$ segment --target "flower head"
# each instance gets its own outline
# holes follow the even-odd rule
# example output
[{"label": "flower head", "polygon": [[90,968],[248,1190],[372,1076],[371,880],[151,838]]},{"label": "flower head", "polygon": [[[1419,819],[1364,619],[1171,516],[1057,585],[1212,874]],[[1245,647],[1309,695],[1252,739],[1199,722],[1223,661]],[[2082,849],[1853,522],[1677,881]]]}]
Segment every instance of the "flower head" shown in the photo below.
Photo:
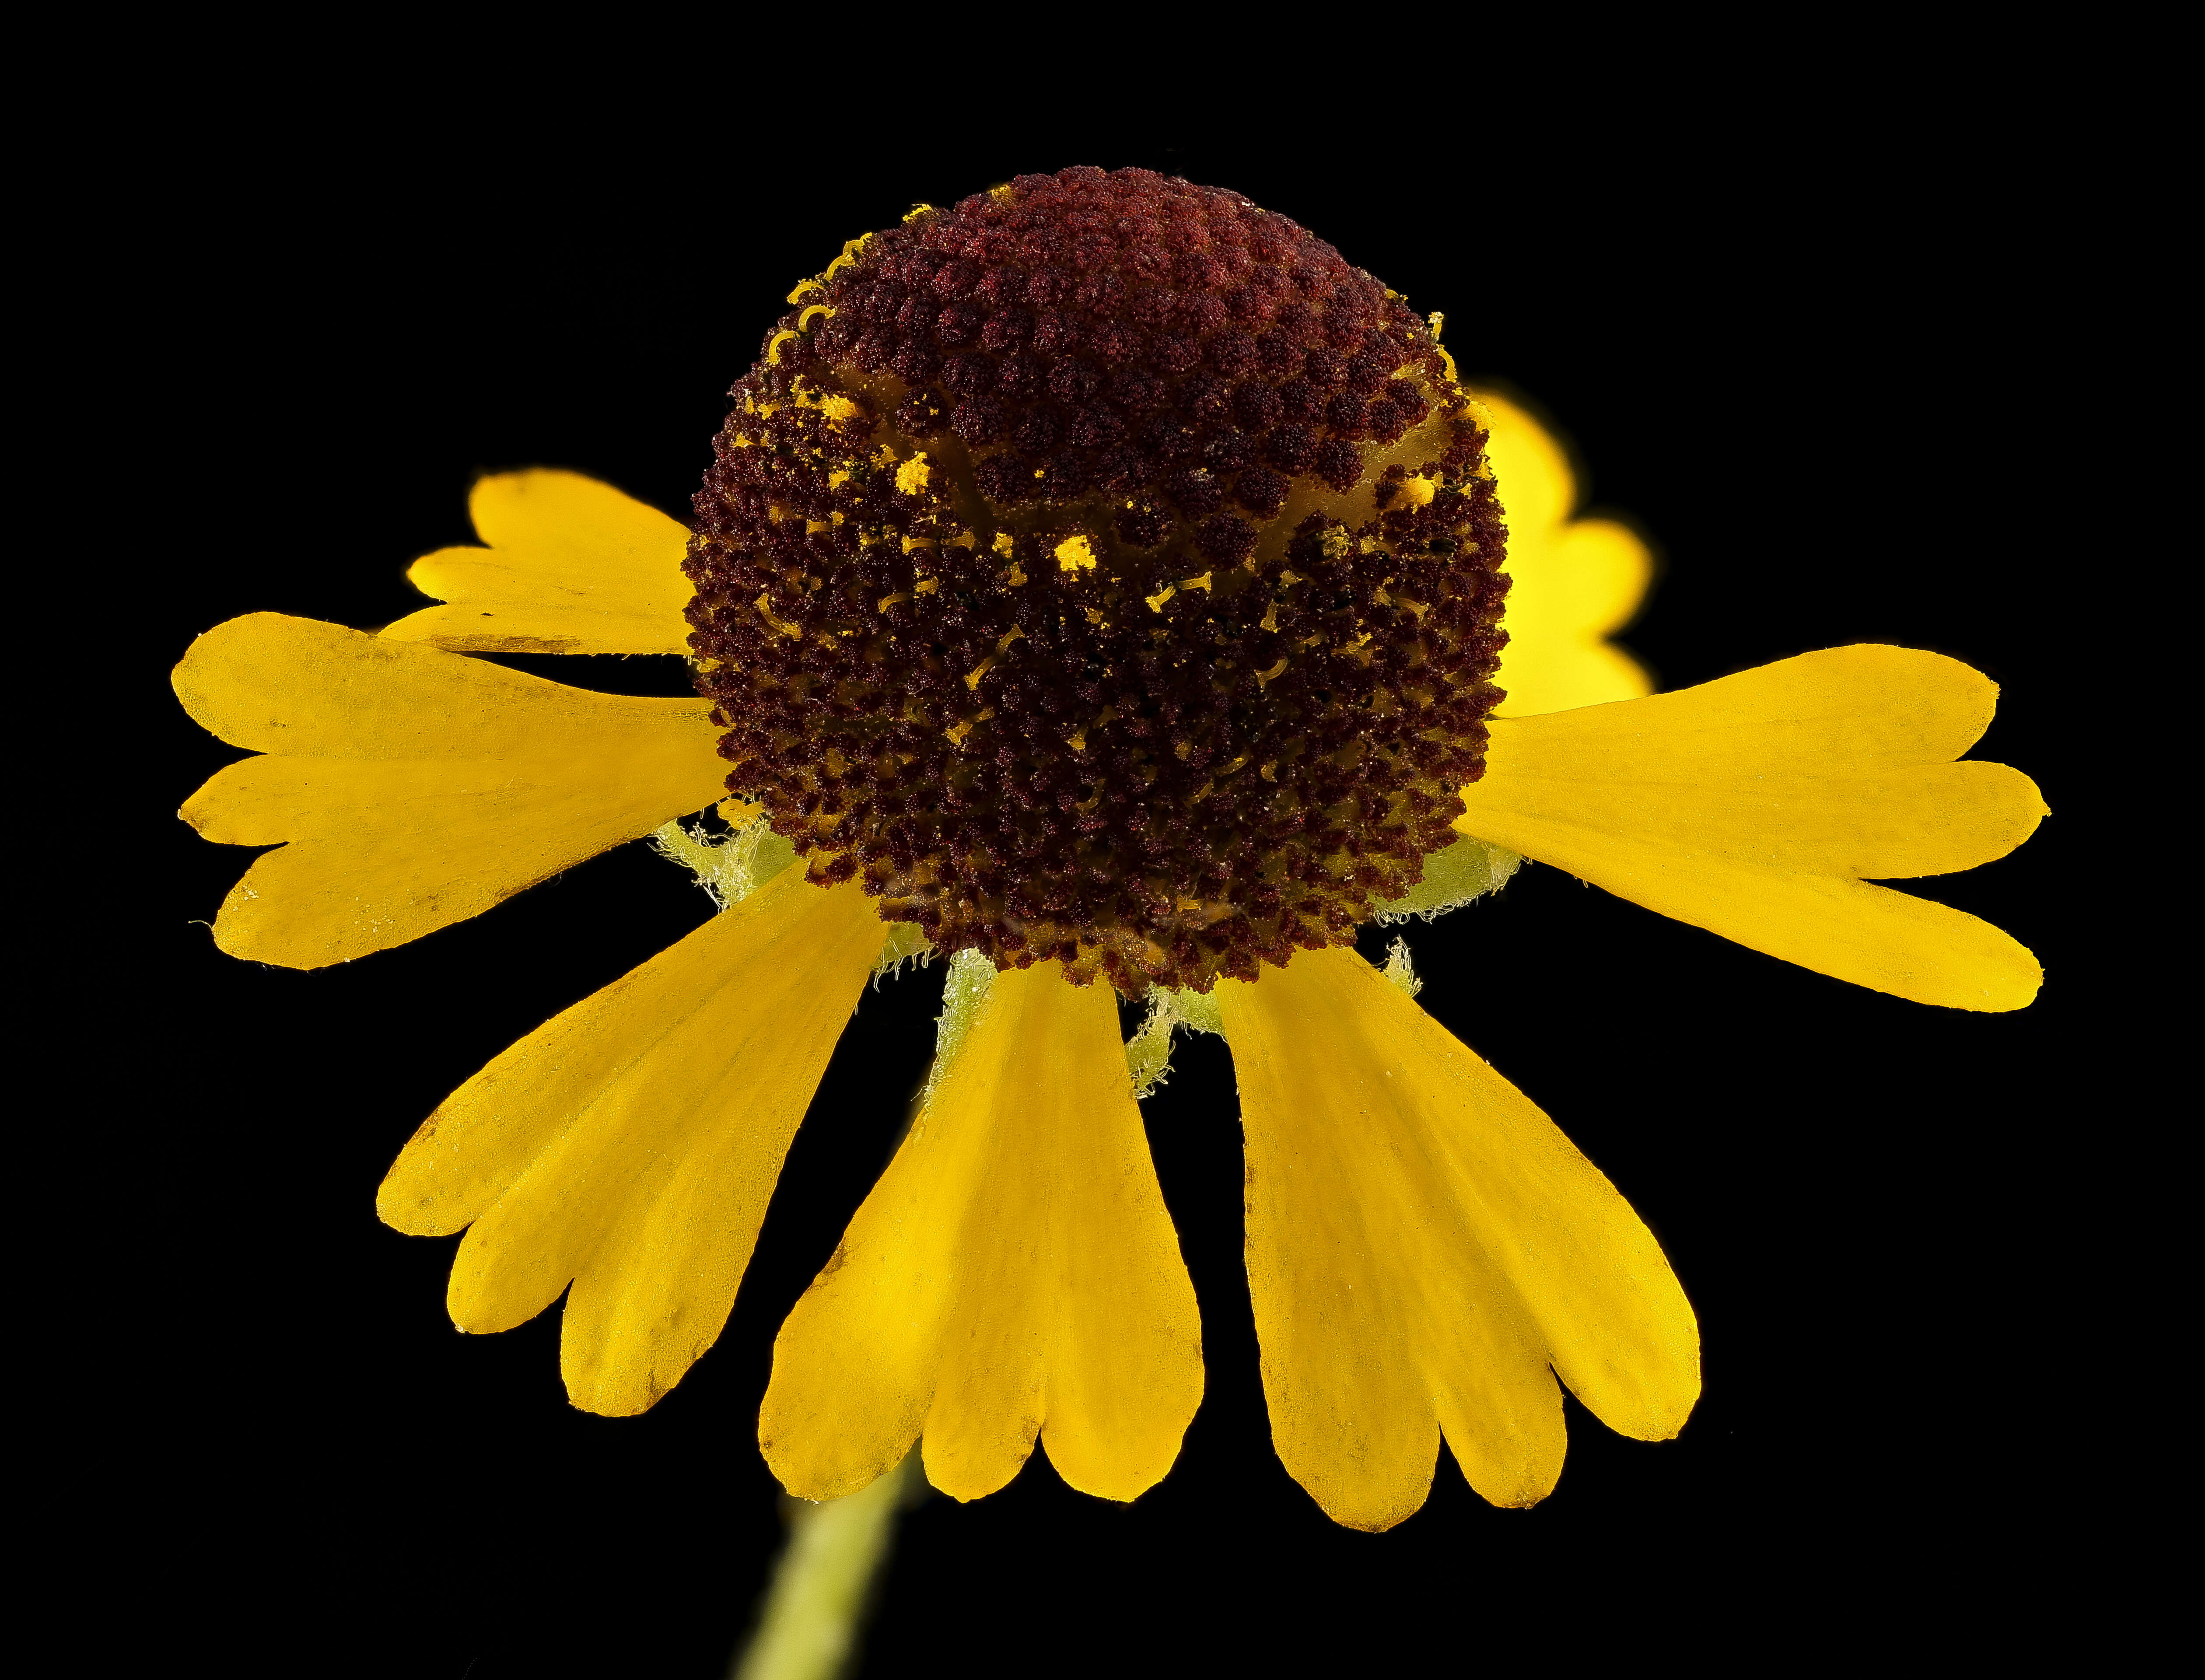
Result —
[{"label": "flower head", "polygon": [[[1074,1487],[1125,1500],[1166,1474],[1204,1391],[1199,1317],[1138,1111],[1181,1029],[1222,1034],[1234,1057],[1245,1139],[1248,1272],[1276,1448],[1287,1469],[1342,1523],[1383,1529],[1422,1503],[1443,1435],[1474,1487],[1496,1504],[1534,1503],[1560,1475],[1563,1385],[1619,1432],[1657,1440],[1681,1428],[1699,1394],[1698,1324],[1648,1226],[1542,1112],[1418,1006],[1405,953],[1377,971],[1349,948],[1358,922],[1440,913],[1496,888],[1527,858],[1792,963],[1923,1003],[1991,1011],[2025,1006],[2042,971],[2000,929],[1875,882],[1972,868],[2020,845],[2045,811],[2026,776],[1961,757],[1990,721],[1996,688],[1957,661],[1896,647],[1835,648],[1660,697],[1607,640],[1643,589],[1647,556],[1620,526],[1576,519],[1567,468],[1524,414],[1466,395],[1431,326],[1295,225],[1238,199],[1133,170],[1023,179],[863,240],[797,291],[735,397],[691,530],[572,473],[486,478],[472,502],[481,546],[427,555],[411,575],[443,602],[372,634],[264,614],[201,637],[175,674],[192,715],[255,757],[219,772],[184,808],[209,839],[280,848],[255,861],[215,923],[223,950],[302,969],[378,952],[467,917],[609,846],[646,836],[696,870],[719,913],[672,947],[510,1047],[438,1107],[390,1170],[377,1205],[394,1226],[461,1239],[449,1305],[465,1329],[509,1328],[566,1297],[561,1363],[575,1404],[614,1415],[651,1406],[721,1333],[788,1149],[861,988],[925,948],[952,959],[936,1063],[908,1136],[777,1339],[760,1445],[790,1490],[818,1499],[866,1486],[921,1441],[928,1477],[962,1499],[1002,1487],[1039,1444]],[[587,693],[468,656],[483,651],[666,653],[689,651],[703,698],[648,701]],[[1526,612],[1505,636],[1504,508]],[[1149,997],[1148,1024],[1122,1043],[1115,994]],[[711,806],[731,834],[683,823]]]},{"label": "flower head", "polygon": [[799,286],[735,401],[696,508],[689,616],[738,791],[756,798],[826,882],[858,878],[887,918],[916,922],[939,951],[978,950],[1003,967],[1058,960],[1069,977],[1198,988],[1338,941],[1420,878],[1423,856],[1450,844],[1459,788],[1479,776],[1507,580],[1483,424],[1428,328],[1401,300],[1293,223],[1236,196],[1136,170],[1032,176],[852,244],[821,278]]}]

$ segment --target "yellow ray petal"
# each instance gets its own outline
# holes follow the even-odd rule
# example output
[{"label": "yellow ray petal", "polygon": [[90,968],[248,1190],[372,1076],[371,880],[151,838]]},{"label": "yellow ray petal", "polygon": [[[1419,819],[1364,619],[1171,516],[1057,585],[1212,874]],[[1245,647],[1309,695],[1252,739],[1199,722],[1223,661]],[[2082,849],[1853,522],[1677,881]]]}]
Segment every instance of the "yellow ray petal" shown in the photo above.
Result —
[{"label": "yellow ray petal", "polygon": [[1509,531],[1507,571],[1513,579],[1503,624],[1510,638],[1496,680],[1508,693],[1500,715],[1521,716],[1637,698],[1653,686],[1643,666],[1607,640],[1637,612],[1652,575],[1651,555],[1637,535],[1611,519],[1573,519],[1580,492],[1562,448],[1530,414],[1502,397],[1478,394],[1492,420],[1488,451]]},{"label": "yellow ray petal", "polygon": [[615,697],[580,691],[481,662],[311,620],[263,613],[229,621],[197,638],[173,676],[176,692],[193,719],[227,742],[269,753],[223,769],[193,795],[180,813],[210,841],[282,847],[258,859],[224,901],[214,927],[217,944],[233,956],[309,969],[394,947],[480,912],[528,886],[716,799],[725,781],[706,702]]},{"label": "yellow ray petal", "polygon": [[1337,1522],[1369,1530],[1393,1527],[1424,1502],[1442,1432],[1472,1487],[1496,1505],[1530,1505],[1554,1488],[1566,1444],[1553,1370],[1611,1428],[1641,1439],[1666,1439],[1683,1426],[1700,1389],[1695,1316],[1652,1236],[1615,1190],[1536,1107],[1352,951],[1296,952],[1293,963],[1251,984],[1221,981],[1216,993],[1239,1088],[1246,1143],[1247,1262],[1275,1446],[1289,1471]]},{"label": "yellow ray petal", "polygon": [[800,1498],[827,1499],[851,1493],[893,1467],[923,1432],[924,1467],[933,1485],[962,1500],[994,1492],[1017,1474],[1039,1433],[1053,1464],[1072,1487],[1103,1498],[1128,1501],[1161,1479],[1174,1460],[1204,1387],[1198,1309],[1131,1095],[1113,994],[1108,986],[1068,987],[1054,962],[998,976],[928,1106],[829,1261],[781,1330],[760,1422],[760,1442],[774,1473]]},{"label": "yellow ray petal", "polygon": [[1951,763],[1978,739],[1994,712],[1997,686],[1958,661],[1914,650],[1862,644],[1803,656],[1675,693],[1560,714],[1493,722],[1485,777],[1466,790],[1459,830],[1558,867],[1655,911],[1817,971],[1915,1000],[1980,1011],[2019,1009],[2035,997],[2042,971],[2028,950],[1988,923],[1936,904],[1863,883],[1863,877],[1899,878],[1964,870],[2006,854],[2030,835],[2047,810],[2030,779],[2003,765]]},{"label": "yellow ray petal", "polygon": [[791,868],[681,941],[514,1044],[443,1102],[400,1155],[377,1194],[380,1216],[407,1233],[439,1236],[469,1226],[453,1267],[449,1297],[454,1321],[470,1332],[501,1331],[535,1316],[573,1282],[562,1329],[562,1369],[574,1404],[606,1416],[640,1413],[669,1389],[718,1336],[730,1309],[788,1148],[883,944],[883,929],[857,886],[821,891]]},{"label": "yellow ray petal", "polygon": [[470,513],[484,547],[451,547],[426,555],[410,567],[408,579],[425,594],[450,603],[419,611],[383,629],[385,638],[429,643],[452,651],[578,654],[686,654],[689,629],[682,613],[693,591],[681,569],[689,533],[676,520],[601,483],[569,472],[533,469],[483,478],[470,496]]}]

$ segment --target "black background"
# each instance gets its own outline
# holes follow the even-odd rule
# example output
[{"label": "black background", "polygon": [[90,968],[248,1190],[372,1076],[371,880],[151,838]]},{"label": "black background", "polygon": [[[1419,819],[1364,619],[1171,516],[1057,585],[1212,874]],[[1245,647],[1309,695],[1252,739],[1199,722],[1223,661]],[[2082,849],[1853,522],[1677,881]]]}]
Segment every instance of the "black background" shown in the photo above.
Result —
[{"label": "black background", "polygon": [[[174,1586],[172,1650],[223,1650],[238,1667],[437,1676],[718,1674],[739,1641],[782,1529],[752,1434],[773,1334],[877,1173],[930,1049],[940,967],[867,993],[798,1138],[725,1336],[673,1394],[640,1420],[571,1410],[556,1374],[557,1311],[501,1337],[461,1338],[443,1310],[452,1243],[401,1238],[374,1220],[375,1184],[423,1115],[498,1049],[698,925],[710,905],[681,871],[633,845],[413,947],[308,975],[225,959],[204,927],[246,857],[199,842],[168,813],[231,752],[181,717],[163,675],[199,629],[262,608],[373,627],[414,608],[407,561],[469,537],[465,492],[480,471],[564,465],[681,514],[738,376],[788,290],[857,234],[1031,169],[1137,163],[1235,188],[1311,227],[1447,326],[1465,375],[1504,383],[1550,413],[1584,465],[1591,502],[1646,531],[1664,570],[1627,642],[1673,688],[1823,645],[1878,639],[1952,653],[2006,685],[1982,756],[2023,766],[2059,814],[2015,858],[1923,888],[2015,932],[2051,973],[2031,1012],[1982,1017],[1918,1007],[1787,967],[1533,866],[1495,900],[1409,935],[1430,1010],[1549,1111],[1657,1231],[1702,1319],[1706,1396],[1678,1441],[1623,1441],[1571,1403],[1571,1457],[1557,1493],[1529,1514],[1486,1508],[1443,1455],[1426,1508],[1382,1537],[1331,1526],[1269,1450],[1239,1246],[1239,1151],[1229,1062],[1218,1040],[1184,1042],[1147,1126],[1203,1307],[1209,1391],[1173,1475],[1129,1509],[1070,1493],[1038,1455],[1005,1493],[967,1507],[936,1496],[905,1520],[864,1671],[1266,1665],[1285,1672],[1625,1649],[1650,1660],[1874,1647],[1910,1625],[1941,1642],[2018,1603],[2041,1567],[2061,1371],[2038,1327],[2077,1315],[2080,1286],[2024,1235],[2077,1163],[2048,1147],[2093,984],[2068,902],[2088,862],[2064,722],[2076,623],[2047,531],[2042,382],[2075,348],[2047,205],[2072,229],[2100,213],[2072,172],[2038,151],[2027,89],[1985,90],[1946,63],[1828,88],[1710,80],[1684,92],[1565,73],[1488,106],[1468,74],[1349,122],[1241,117],[1162,85],[1116,116],[1099,95],[997,107],[841,84],[835,120],[599,105],[583,72],[472,107],[464,80],[324,110],[306,94],[199,106],[141,160],[147,231],[169,279],[142,294],[142,358],[110,398],[132,433],[111,454],[158,468],[163,539],[114,654],[152,767],[134,775],[132,959],[158,989],[151,1081],[124,1175],[146,1200],[125,1347],[110,1345],[126,1483],[104,1547],[123,1579]],[[568,681],[683,692],[674,661],[538,661]]]}]

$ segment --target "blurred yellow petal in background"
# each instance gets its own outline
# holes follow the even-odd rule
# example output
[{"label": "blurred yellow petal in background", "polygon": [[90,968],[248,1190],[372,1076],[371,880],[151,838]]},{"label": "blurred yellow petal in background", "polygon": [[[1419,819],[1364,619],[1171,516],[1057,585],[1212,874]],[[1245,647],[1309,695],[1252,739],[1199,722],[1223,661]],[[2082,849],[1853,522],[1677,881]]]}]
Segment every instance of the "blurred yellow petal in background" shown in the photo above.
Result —
[{"label": "blurred yellow petal in background", "polygon": [[1495,714],[1504,718],[1561,710],[1643,696],[1654,686],[1643,666],[1608,640],[1637,614],[1653,575],[1652,556],[1643,540],[1628,527],[1613,519],[1573,518],[1581,493],[1565,453],[1554,438],[1524,408],[1503,397],[1480,391],[1477,399],[1492,417],[1488,452],[1508,525],[1507,571],[1512,580],[1504,622],[1509,638],[1495,680],[1508,696]]}]

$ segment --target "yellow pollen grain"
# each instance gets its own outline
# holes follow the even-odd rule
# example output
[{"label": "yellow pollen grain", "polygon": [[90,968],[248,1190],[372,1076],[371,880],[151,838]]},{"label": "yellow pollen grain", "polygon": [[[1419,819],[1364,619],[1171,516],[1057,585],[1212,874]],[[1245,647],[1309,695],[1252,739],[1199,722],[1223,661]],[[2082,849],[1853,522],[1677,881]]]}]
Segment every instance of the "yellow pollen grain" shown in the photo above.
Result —
[{"label": "yellow pollen grain", "polygon": [[999,555],[1008,556],[1012,555],[1015,547],[1014,538],[1007,531],[998,531],[992,539],[991,545],[992,551]]},{"label": "yellow pollen grain", "polygon": [[1406,480],[1404,505],[1420,508],[1429,506],[1435,497],[1436,487],[1431,479],[1420,477],[1414,477]]},{"label": "yellow pollen grain", "polygon": [[769,594],[762,593],[754,604],[762,617],[777,632],[799,640],[802,633],[799,629],[780,619],[771,611]]},{"label": "yellow pollen grain", "polygon": [[907,494],[913,494],[927,486],[931,477],[931,468],[925,453],[922,451],[899,466],[894,476],[897,490]]},{"label": "yellow pollen grain", "polygon": [[[847,242],[842,252],[827,268],[823,276],[823,279],[830,279],[834,274],[842,268],[855,264],[859,254],[874,235],[869,232]],[[793,295],[789,300],[793,303],[796,300]]]},{"label": "yellow pollen grain", "polygon": [[716,808],[717,815],[731,828],[741,828],[764,815],[763,804],[731,797],[722,800]]},{"label": "yellow pollen grain", "polygon": [[1460,382],[1454,359],[1449,351],[1439,344],[1439,336],[1445,320],[1443,312],[1435,312],[1428,318],[1435,344],[1444,361],[1446,377],[1450,384],[1459,385]]},{"label": "yellow pollen grain", "polygon": [[939,587],[937,579],[930,578],[918,580],[914,586],[913,593],[917,595],[924,595],[936,592]]},{"label": "yellow pollen grain", "polygon": [[849,481],[853,475],[847,468],[830,471],[828,482],[829,490],[837,488]]},{"label": "yellow pollen grain", "polygon": [[1094,569],[1098,563],[1089,537],[1083,533],[1073,535],[1057,544],[1053,552],[1061,571],[1070,573]]}]

